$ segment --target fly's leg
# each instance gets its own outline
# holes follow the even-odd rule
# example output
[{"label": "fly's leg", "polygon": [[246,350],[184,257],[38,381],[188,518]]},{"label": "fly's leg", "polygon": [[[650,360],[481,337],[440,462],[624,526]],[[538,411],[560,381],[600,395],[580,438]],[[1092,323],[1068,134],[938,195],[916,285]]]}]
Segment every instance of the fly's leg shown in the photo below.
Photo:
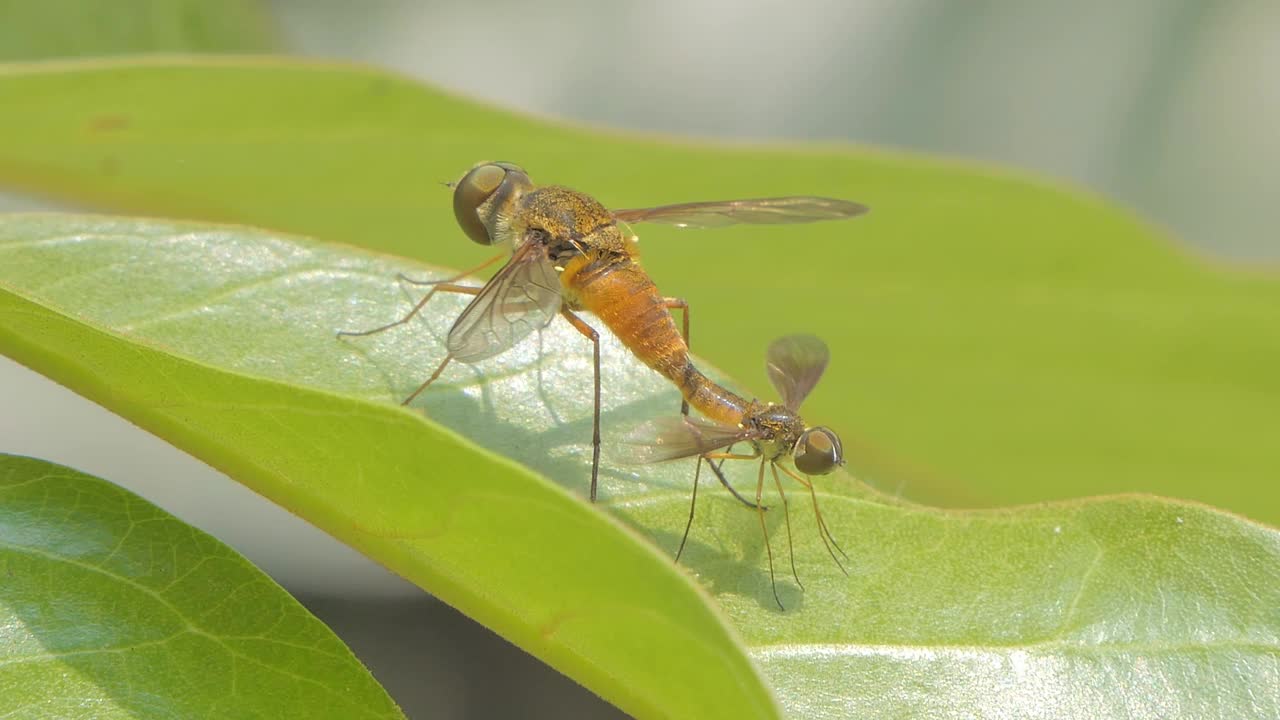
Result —
[{"label": "fly's leg", "polygon": [[[690,345],[690,314],[688,302],[682,298],[662,298],[667,311],[678,309],[682,311],[682,335],[688,349]],[[707,463],[719,481],[733,496],[747,507],[753,509],[757,506],[739,493],[728,481],[723,472],[724,458],[718,464],[707,458]],[[689,404],[682,396],[681,414],[685,416],[689,415]],[[702,459],[700,457],[698,469],[695,473],[695,481]]]},{"label": "fly's leg", "polygon": [[474,274],[497,262],[507,255],[499,254],[474,267],[464,271],[454,276],[440,280],[431,280],[427,281],[412,279],[402,273],[397,275],[398,280],[417,286],[427,286],[452,283]]},{"label": "fly's leg", "polygon": [[[741,495],[726,479],[719,468],[714,464],[709,456],[698,456],[695,472],[694,485],[692,493],[690,509],[685,530],[678,550],[675,557],[676,562],[678,562],[686,543],[694,517],[701,465],[705,460],[715,473],[722,484],[732,495],[749,508],[756,509],[757,505]],[[722,466],[725,458],[720,458]]]},{"label": "fly's leg", "polygon": [[800,588],[803,592],[804,587],[799,578],[795,563],[795,559],[794,548],[792,540],[792,532],[789,520],[789,504],[786,498],[778,473],[776,464],[771,463],[771,469],[775,485],[780,495],[784,510],[784,516],[787,533],[790,562],[793,573],[793,577]]},{"label": "fly's leg", "polygon": [[683,536],[675,557],[675,562],[678,563],[686,543],[694,517],[697,492],[699,483],[700,471],[704,458],[699,456],[697,462],[689,514]]},{"label": "fly's leg", "polygon": [[757,450],[754,454],[746,454],[722,452],[710,452],[701,456],[709,460],[713,459],[732,460],[753,460],[761,457],[761,453]]},{"label": "fly's leg", "polygon": [[780,609],[785,612],[785,608],[781,602],[777,592],[771,548],[761,502],[764,483],[764,474],[766,459],[761,458],[756,493],[756,509],[766,548],[772,590],[775,601]]},{"label": "fly's leg", "polygon": [[[366,331],[338,331],[337,336],[366,336],[387,330],[407,322],[422,309],[436,292],[450,292],[473,296],[478,295],[481,288],[457,285],[442,282],[435,285],[414,307],[410,312],[397,321]],[[427,380],[402,401],[400,405],[407,405],[436,380],[451,361],[453,356],[448,354]]]},{"label": "fly's leg", "polygon": [[710,456],[699,456],[699,464],[705,458],[708,465],[716,476],[719,481],[731,494],[734,497],[748,508],[755,509],[756,505],[739,493],[728,481],[722,470],[724,460],[722,457],[719,465],[711,461]]},{"label": "fly's leg", "polygon": [[424,382],[407,397],[401,403],[401,405],[407,406],[420,394],[437,379],[452,360],[452,355],[448,353],[440,364],[425,382]]},{"label": "fly's leg", "polygon": [[[764,517],[764,507],[762,503],[762,497],[765,478],[765,464],[770,462],[761,456],[758,450],[755,454],[749,455],[730,453],[708,453],[703,456],[709,459],[751,459],[760,458],[760,465],[758,475],[755,503],[755,507],[761,528],[767,554],[771,586],[775,601],[780,609],[785,611],[785,607],[781,602],[777,590],[771,546]],[[789,522],[789,514],[785,513],[787,502],[784,494],[782,500],[784,506],[784,514],[786,518],[792,569],[798,585],[802,588],[794,564],[794,550],[791,544],[791,532]],[[774,478],[780,492],[782,488],[775,469]]]},{"label": "fly's leg", "polygon": [[[678,309],[682,311],[682,333],[687,349],[690,345],[690,314],[688,302],[682,298],[663,298],[664,304],[669,311]],[[723,472],[724,459],[718,464],[707,459],[709,466],[721,484],[737,499],[747,507],[754,509],[756,505],[741,495],[728,481]],[[685,416],[689,415],[689,404],[682,396],[681,414]]]},{"label": "fly's leg", "polygon": [[436,291],[451,292],[472,295],[478,294],[480,288],[456,285],[456,282],[485,268],[502,259],[505,255],[499,254],[474,267],[464,271],[454,276],[440,280],[425,281],[412,279],[402,273],[397,275],[398,280],[417,286],[432,286],[431,290],[412,308],[410,312],[397,321],[366,331],[339,331],[336,335],[354,337],[372,335],[399,326],[409,321],[424,307]]},{"label": "fly's leg", "polygon": [[813,483],[782,465],[782,470],[788,475],[808,489],[810,494],[817,524],[822,538],[830,555],[841,571],[847,576],[849,574],[840,560],[836,555],[836,551],[848,561],[848,556],[836,542],[827,525],[819,507]]},{"label": "fly's leg", "polygon": [[593,342],[594,383],[594,400],[593,437],[592,441],[593,449],[592,471],[589,496],[592,502],[596,501],[601,440],[600,427],[601,397],[601,368],[599,335],[597,331],[579,317],[566,308],[561,307],[561,313],[576,330]]},{"label": "fly's leg", "polygon": [[404,316],[396,321],[365,331],[340,331],[336,334],[340,337],[360,337],[379,333],[409,322],[429,301],[436,292],[449,292],[474,296],[479,294],[481,288],[468,286],[464,286],[442,281],[433,285],[430,291]]}]

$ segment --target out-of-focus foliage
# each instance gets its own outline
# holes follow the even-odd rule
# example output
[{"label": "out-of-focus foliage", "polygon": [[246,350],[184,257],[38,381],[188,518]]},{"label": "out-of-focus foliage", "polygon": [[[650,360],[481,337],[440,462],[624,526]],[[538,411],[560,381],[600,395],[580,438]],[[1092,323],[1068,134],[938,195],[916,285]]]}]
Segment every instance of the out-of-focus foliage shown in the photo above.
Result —
[{"label": "out-of-focus foliage", "polygon": [[0,454],[0,617],[0,713],[7,717],[138,719],[186,717],[292,717],[385,720],[405,717],[349,650],[330,631],[269,578],[227,546],[113,484],[67,468],[32,459]]},{"label": "out-of-focus foliage", "polygon": [[92,57],[144,53],[206,52],[216,53],[261,53],[275,49],[274,35],[269,18],[258,2],[251,0],[0,0],[0,61],[49,58]]},{"label": "out-of-focus foliage", "polygon": [[816,331],[832,345],[834,362],[806,411],[843,432],[857,474],[911,498],[962,505],[1011,503],[1136,490],[1201,500],[1270,521],[1280,520],[1280,442],[1280,335],[1272,310],[1280,304],[1280,279],[1212,265],[1183,253],[1148,226],[1101,202],[997,172],[909,156],[835,148],[724,148],[591,133],[494,111],[377,71],[283,61],[255,60],[9,67],[0,71],[0,104],[25,111],[0,115],[0,183],[139,212],[253,223],[467,268],[486,256],[456,230],[443,181],[455,179],[477,160],[500,158],[521,162],[538,182],[567,184],[591,192],[613,208],[699,199],[814,193],[857,199],[873,207],[868,218],[806,227],[691,231],[639,226],[647,265],[665,292],[691,301],[694,349],[754,387],[763,387],[760,353],[770,337],[794,331]]}]

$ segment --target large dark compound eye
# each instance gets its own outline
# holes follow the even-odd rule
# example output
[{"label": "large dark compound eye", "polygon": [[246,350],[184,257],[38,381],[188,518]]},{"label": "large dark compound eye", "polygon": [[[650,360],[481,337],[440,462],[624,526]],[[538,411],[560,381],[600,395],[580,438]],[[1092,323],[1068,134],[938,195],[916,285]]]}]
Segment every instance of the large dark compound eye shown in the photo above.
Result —
[{"label": "large dark compound eye", "polygon": [[793,460],[796,468],[806,475],[821,475],[828,474],[844,463],[843,450],[838,436],[828,428],[816,427],[805,431],[796,443],[793,453]]},{"label": "large dark compound eye", "polygon": [[454,185],[453,206],[457,222],[471,240],[482,245],[494,245],[491,228],[497,217],[507,211],[511,204],[533,185],[524,170],[516,165],[504,162],[478,164]]}]

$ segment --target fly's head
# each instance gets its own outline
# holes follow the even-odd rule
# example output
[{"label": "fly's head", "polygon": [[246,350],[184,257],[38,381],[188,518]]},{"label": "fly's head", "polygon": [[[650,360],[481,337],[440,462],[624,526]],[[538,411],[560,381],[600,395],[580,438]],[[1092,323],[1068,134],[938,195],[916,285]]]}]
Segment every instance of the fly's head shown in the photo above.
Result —
[{"label": "fly's head", "polygon": [[792,450],[793,462],[798,470],[807,475],[825,475],[844,465],[845,461],[841,442],[836,432],[822,426],[805,429],[797,440]]},{"label": "fly's head", "polygon": [[510,230],[511,222],[523,196],[532,191],[534,186],[525,171],[517,165],[505,162],[487,162],[476,165],[453,185],[453,205],[456,221],[470,240],[482,245],[496,245],[513,239]]}]

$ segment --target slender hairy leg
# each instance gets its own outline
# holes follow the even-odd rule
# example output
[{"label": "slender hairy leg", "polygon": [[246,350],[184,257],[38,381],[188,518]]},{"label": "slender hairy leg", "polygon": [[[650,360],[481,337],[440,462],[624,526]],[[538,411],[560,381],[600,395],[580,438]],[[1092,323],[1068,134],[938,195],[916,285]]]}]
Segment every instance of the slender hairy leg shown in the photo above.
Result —
[{"label": "slender hairy leg", "polygon": [[677,552],[674,561],[678,563],[686,543],[694,517],[701,466],[703,462],[703,458],[699,457],[696,465],[694,482],[691,501],[690,508],[685,530]]},{"label": "slender hairy leg", "polygon": [[775,485],[778,491],[783,504],[785,525],[787,530],[788,548],[791,568],[793,572],[793,577],[802,591],[804,588],[800,580],[795,565],[795,558],[794,549],[792,541],[792,533],[789,518],[789,504],[786,498],[777,470],[776,464],[771,462],[770,465]]},{"label": "slender hairy leg", "polygon": [[592,502],[596,501],[601,440],[600,429],[601,395],[601,367],[599,335],[597,331],[579,317],[563,306],[560,313],[583,335],[592,341],[593,345],[594,377],[594,392],[593,443],[593,461],[589,495]]},{"label": "slender hairy leg", "polygon": [[756,507],[758,519],[762,532],[767,553],[770,578],[773,595],[780,610],[786,611],[781,602],[777,592],[771,547],[761,504],[764,481],[764,471],[767,460],[761,457],[756,493]]},{"label": "slender hairy leg", "polygon": [[849,574],[836,554],[837,550],[847,561],[849,559],[847,555],[835,540],[826,523],[820,510],[812,482],[783,466],[782,470],[792,478],[807,488],[810,494],[820,534],[833,560],[845,575]]},{"label": "slender hairy leg", "polygon": [[[757,448],[752,454],[745,454],[721,452],[706,453],[699,457],[707,460],[709,465],[723,486],[735,497],[747,507],[763,511],[768,508],[759,505],[760,499],[758,492],[755,504],[740,495],[728,482],[721,470],[724,461],[729,459],[744,460],[760,458],[760,452]],[[722,460],[719,467],[712,460]]]},{"label": "slender hairy leg", "polygon": [[[420,311],[437,291],[455,293],[473,296],[478,295],[481,289],[476,287],[454,285],[447,282],[441,282],[434,285],[430,291],[418,302],[410,312],[397,321],[366,331],[357,332],[351,331],[338,331],[337,336],[366,336],[387,330],[407,322]],[[408,405],[431,384],[436,380],[451,361],[453,356],[447,354],[444,359],[427,380],[420,385],[407,397],[400,404]]]},{"label": "slender hairy leg", "polygon": [[408,405],[431,384],[437,379],[452,360],[452,354],[447,354],[440,364],[425,382],[424,382],[407,397],[401,403],[401,405]]},{"label": "slender hairy leg", "polygon": [[418,286],[427,286],[441,284],[453,283],[477,272],[508,256],[504,253],[493,257],[474,267],[464,271],[454,276],[440,280],[434,280],[426,281],[413,279],[401,273],[396,276],[401,281]]},{"label": "slender hairy leg", "polygon": [[[760,458],[761,454],[757,449],[753,454],[745,454],[718,452],[705,453],[702,457],[709,459],[720,459],[751,460]],[[757,501],[761,498],[757,497]]]},{"label": "slender hairy leg", "polygon": [[[690,341],[690,326],[689,307],[687,301],[681,298],[664,298],[663,301],[668,311],[676,309],[682,310],[683,328],[683,338],[688,349]],[[689,413],[689,406],[687,401],[682,398],[681,414],[687,416]],[[713,466],[718,472],[718,468],[715,468],[714,463],[707,463]]]},{"label": "slender hairy leg", "polygon": [[474,296],[479,294],[482,288],[457,285],[450,283],[442,282],[432,286],[431,290],[403,317],[393,322],[365,331],[339,331],[336,335],[353,337],[366,336],[378,333],[398,326],[408,322],[426,305],[436,292],[450,292]]},{"label": "slender hairy leg", "polygon": [[710,460],[709,456],[701,456],[700,459],[706,459],[708,465],[716,476],[719,481],[731,494],[735,498],[747,507],[751,509],[755,509],[756,505],[746,498],[741,495],[728,481],[722,471],[724,461],[722,458],[719,466]]}]

